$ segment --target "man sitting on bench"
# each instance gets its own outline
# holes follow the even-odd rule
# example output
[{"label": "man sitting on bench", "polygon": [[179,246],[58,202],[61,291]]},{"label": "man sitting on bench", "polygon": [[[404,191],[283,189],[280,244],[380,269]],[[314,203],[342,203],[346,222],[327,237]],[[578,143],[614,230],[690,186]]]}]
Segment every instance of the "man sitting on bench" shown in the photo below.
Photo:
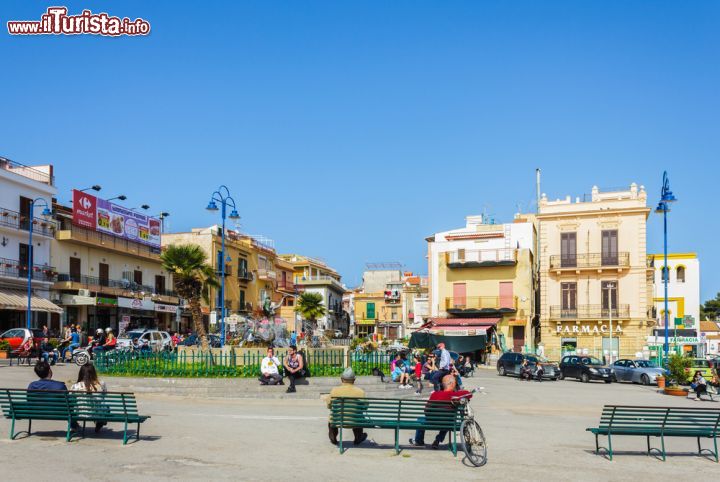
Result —
[{"label": "man sitting on bench", "polygon": [[[329,396],[325,396],[328,408],[331,408],[333,398],[365,398],[365,394],[364,390],[358,387],[354,386],[355,378],[355,374],[352,368],[348,368],[341,374],[341,385],[331,390]],[[354,436],[354,445],[359,445],[367,439],[367,435],[362,428],[352,428]],[[334,446],[338,444],[337,438],[339,433],[339,429],[329,424],[329,439]]]},{"label": "man sitting on bench", "polygon": [[[464,390],[456,390],[457,386],[456,378],[451,373],[442,378],[443,391],[433,391],[429,398],[428,402],[439,401],[452,401],[454,398],[469,395],[471,392]],[[410,438],[410,444],[417,446],[425,446],[424,435],[425,437],[425,430],[421,429],[416,431],[414,440]],[[439,444],[443,442],[448,432],[447,430],[440,430],[434,441],[432,444],[432,449],[438,449]],[[430,417],[429,413],[426,418]]]}]

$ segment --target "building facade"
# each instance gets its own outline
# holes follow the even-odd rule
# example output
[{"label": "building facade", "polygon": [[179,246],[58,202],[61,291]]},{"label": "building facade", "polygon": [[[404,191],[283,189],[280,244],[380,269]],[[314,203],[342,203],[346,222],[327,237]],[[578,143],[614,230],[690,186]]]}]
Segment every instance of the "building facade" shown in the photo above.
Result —
[{"label": "building facade", "polygon": [[406,271],[403,277],[402,300],[403,326],[403,331],[405,336],[409,335],[413,330],[417,329],[424,324],[425,320],[429,317],[428,288],[428,280],[427,276],[418,276]]},{"label": "building facade", "polygon": [[[700,319],[699,313],[700,305],[700,270],[699,261],[696,253],[668,253],[668,270],[666,274],[668,278],[668,314],[669,326],[681,329],[692,329],[697,331]],[[664,326],[665,313],[664,296],[664,279],[663,275],[664,261],[664,254],[652,254],[648,256],[654,271],[654,287],[653,300],[658,324]]]},{"label": "building facade", "polygon": [[429,325],[435,330],[471,335],[491,333],[494,349],[521,351],[530,349],[533,345],[533,328],[535,291],[534,282],[535,224],[529,217],[517,215],[513,223],[489,224],[483,216],[468,216],[464,227],[435,234],[428,238],[428,275],[430,315]]},{"label": "building facade", "polygon": [[[55,222],[49,217],[40,215],[45,207],[38,205],[31,213],[31,201],[41,198],[47,202],[48,208],[52,208],[52,199],[57,193],[54,181],[53,167],[49,165],[29,167],[0,157],[0,332],[13,328],[26,327],[28,273],[31,279],[31,297],[32,327],[37,328],[48,325],[51,330],[59,331],[62,309],[50,301],[50,290],[56,275],[56,269],[52,265],[50,250],[56,227]],[[31,225],[33,230],[32,255],[29,242]]]},{"label": "building facade", "polygon": [[547,357],[558,360],[564,353],[581,353],[604,357],[608,360],[620,357],[634,357],[648,351],[647,339],[656,323],[653,315],[653,271],[648,266],[646,247],[646,222],[650,209],[646,206],[647,195],[643,187],[632,184],[628,189],[603,192],[594,186],[591,193],[572,202],[570,196],[550,202],[544,193],[539,204],[541,316],[542,329],[541,349]]},{"label": "building facade", "polygon": [[355,335],[363,337],[375,334],[385,338],[394,339],[404,338],[404,311],[403,298],[404,286],[403,275],[400,263],[368,263],[364,272],[362,286],[355,291],[353,308],[355,324]]}]

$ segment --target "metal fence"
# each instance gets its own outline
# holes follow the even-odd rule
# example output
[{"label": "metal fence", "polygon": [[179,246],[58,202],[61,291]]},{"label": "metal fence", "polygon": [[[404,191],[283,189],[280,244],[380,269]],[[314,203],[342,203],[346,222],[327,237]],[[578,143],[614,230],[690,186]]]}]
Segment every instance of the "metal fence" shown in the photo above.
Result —
[{"label": "metal fence", "polygon": [[[95,362],[96,369],[101,373],[112,376],[177,377],[259,377],[261,363],[266,354],[260,352],[251,352],[237,353],[233,351],[217,353],[182,352],[178,353],[164,352],[134,352],[118,350],[99,354]],[[373,352],[365,354],[333,349],[324,350],[320,349],[301,353],[306,361],[306,367],[311,377],[338,376],[350,365],[357,375],[372,375],[375,368],[379,369],[388,374],[392,355],[388,353]],[[283,364],[285,355],[279,353],[276,358]]]}]

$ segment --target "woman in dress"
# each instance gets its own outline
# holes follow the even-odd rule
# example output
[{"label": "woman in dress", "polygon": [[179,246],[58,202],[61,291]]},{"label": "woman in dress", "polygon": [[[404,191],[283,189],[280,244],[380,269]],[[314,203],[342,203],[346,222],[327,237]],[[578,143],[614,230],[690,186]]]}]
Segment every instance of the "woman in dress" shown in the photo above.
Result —
[{"label": "woman in dress", "polygon": [[[71,391],[98,394],[98,398],[101,398],[103,393],[107,392],[106,383],[98,379],[96,370],[93,364],[89,363],[80,367],[77,382],[71,386]],[[99,432],[102,427],[108,423],[106,422],[96,422],[95,432]],[[93,409],[101,404],[100,399],[93,405]]]}]

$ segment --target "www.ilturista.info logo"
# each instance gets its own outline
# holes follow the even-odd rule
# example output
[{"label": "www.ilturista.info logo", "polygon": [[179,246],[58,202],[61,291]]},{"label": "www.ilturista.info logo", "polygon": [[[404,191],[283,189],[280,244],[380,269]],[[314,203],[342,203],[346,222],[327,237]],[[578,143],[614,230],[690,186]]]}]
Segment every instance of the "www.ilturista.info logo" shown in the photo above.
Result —
[{"label": "www.ilturista.info logo", "polygon": [[148,35],[150,31],[150,23],[142,18],[131,20],[127,17],[121,18],[102,13],[95,14],[86,9],[80,15],[67,15],[67,7],[56,6],[48,8],[46,13],[42,15],[40,21],[7,21],[9,35],[67,35],[90,34],[107,36],[138,35]]}]

